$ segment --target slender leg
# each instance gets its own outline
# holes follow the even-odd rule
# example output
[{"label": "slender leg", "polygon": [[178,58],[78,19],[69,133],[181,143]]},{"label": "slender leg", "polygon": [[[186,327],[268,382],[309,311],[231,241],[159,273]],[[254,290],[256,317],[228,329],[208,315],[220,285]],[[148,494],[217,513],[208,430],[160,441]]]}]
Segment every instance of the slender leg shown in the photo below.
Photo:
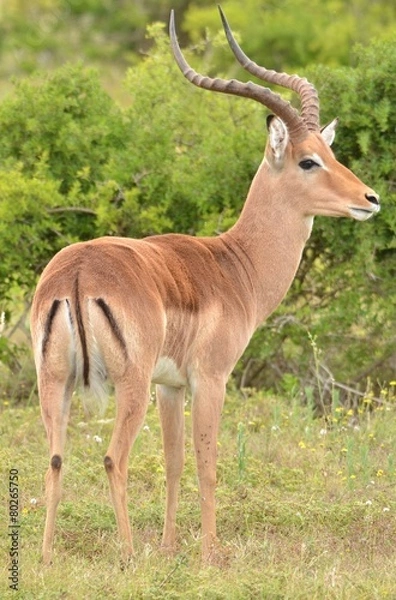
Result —
[{"label": "slender leg", "polygon": [[104,462],[109,481],[111,496],[116,518],[121,546],[121,554],[123,562],[127,563],[134,553],[133,548],[132,536],[127,507],[127,474],[129,453],[143,423],[149,400],[149,382],[140,382],[135,376],[131,376],[128,380],[116,385],[116,398],[117,408],[115,424],[110,444]]},{"label": "slender leg", "polygon": [[162,540],[162,548],[171,553],[175,550],[176,536],[176,513],[177,509],[180,480],[184,465],[184,406],[185,388],[180,389],[161,385],[157,385],[156,391],[162,430],[163,443],[166,467],[166,506],[165,517]]},{"label": "slender leg", "polygon": [[62,464],[66,433],[67,422],[69,416],[72,387],[58,383],[46,384],[42,379],[40,387],[40,397],[42,418],[46,429],[50,450],[50,464],[46,476],[45,484],[47,509],[42,551],[43,561],[46,565],[50,564],[52,559],[53,546],[56,512],[61,497],[62,479]]},{"label": "slender leg", "polygon": [[220,418],[224,400],[225,388],[225,382],[218,379],[207,381],[202,381],[198,383],[193,391],[192,415],[193,425],[193,438],[196,456],[199,484],[202,524],[202,557],[205,562],[211,561],[216,535],[215,494],[216,480],[217,440]]}]

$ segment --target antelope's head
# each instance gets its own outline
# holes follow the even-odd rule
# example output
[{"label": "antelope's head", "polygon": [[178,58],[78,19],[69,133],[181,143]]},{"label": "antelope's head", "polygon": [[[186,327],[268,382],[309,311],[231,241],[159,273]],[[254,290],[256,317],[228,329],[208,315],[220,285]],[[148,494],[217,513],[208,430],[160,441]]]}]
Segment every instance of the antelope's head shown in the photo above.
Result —
[{"label": "antelope's head", "polygon": [[337,119],[321,129],[319,122],[319,103],[317,91],[307,80],[296,75],[275,72],[258,65],[247,57],[234,38],[224,14],[219,6],[220,14],[229,45],[236,58],[247,71],[261,80],[292,90],[300,96],[301,108],[299,113],[291,104],[269,89],[258,84],[250,82],[244,83],[234,79],[228,80],[203,76],[190,67],[182,54],[176,37],[173,10],[170,17],[170,36],[174,57],[184,76],[194,85],[212,91],[216,91],[253,99],[264,105],[274,113],[267,118],[268,139],[261,170],[268,178],[268,173],[272,174],[276,185],[284,187],[286,192],[301,204],[300,209],[308,216],[322,215],[350,217],[360,221],[365,221],[380,210],[379,196],[362,182],[347,168],[337,161],[331,149],[331,145],[334,141]]}]

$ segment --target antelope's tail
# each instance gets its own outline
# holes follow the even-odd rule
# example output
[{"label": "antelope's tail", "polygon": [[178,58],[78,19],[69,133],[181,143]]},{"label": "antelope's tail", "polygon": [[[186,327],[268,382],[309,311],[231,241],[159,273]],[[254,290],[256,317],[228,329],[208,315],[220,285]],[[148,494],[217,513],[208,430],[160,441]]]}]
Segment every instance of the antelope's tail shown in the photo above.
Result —
[{"label": "antelope's tail", "polygon": [[58,379],[64,380],[66,386],[71,386],[80,390],[85,410],[90,413],[95,412],[104,413],[107,405],[108,392],[107,379],[107,370],[95,336],[91,326],[87,307],[81,303],[78,291],[78,281],[72,296],[61,300],[54,299],[48,311],[44,324],[39,360],[35,359],[38,373],[41,365],[47,366]]}]

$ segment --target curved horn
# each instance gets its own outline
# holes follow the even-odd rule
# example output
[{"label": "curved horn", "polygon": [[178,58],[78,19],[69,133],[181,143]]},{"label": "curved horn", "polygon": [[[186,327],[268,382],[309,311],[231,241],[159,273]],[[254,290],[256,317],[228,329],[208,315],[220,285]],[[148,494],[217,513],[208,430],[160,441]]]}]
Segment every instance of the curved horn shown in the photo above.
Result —
[{"label": "curved horn", "polygon": [[220,6],[218,6],[224,29],[229,45],[239,63],[250,73],[259,78],[269,83],[273,83],[292,90],[299,94],[301,101],[301,116],[310,131],[317,131],[320,129],[319,118],[319,101],[317,92],[314,86],[304,78],[294,75],[291,76],[285,73],[279,73],[273,70],[268,70],[264,67],[258,65],[245,54],[235,39],[232,33],[227,20]]},{"label": "curved horn", "polygon": [[211,78],[200,74],[190,67],[183,55],[177,40],[174,19],[174,11],[172,10],[170,16],[170,20],[169,29],[171,44],[175,60],[186,79],[195,85],[204,89],[230,94],[253,99],[264,105],[272,111],[285,122],[289,132],[290,138],[296,143],[306,138],[309,131],[305,122],[291,104],[269,89],[257,84],[251,82],[243,83],[235,79],[227,80],[216,78]]}]

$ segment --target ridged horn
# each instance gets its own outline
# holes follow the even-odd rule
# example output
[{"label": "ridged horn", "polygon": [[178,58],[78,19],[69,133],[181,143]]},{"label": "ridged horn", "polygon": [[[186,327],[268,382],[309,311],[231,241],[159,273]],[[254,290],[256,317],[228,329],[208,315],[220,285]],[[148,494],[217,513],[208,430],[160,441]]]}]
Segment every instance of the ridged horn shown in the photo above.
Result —
[{"label": "ridged horn", "polygon": [[306,78],[302,78],[297,75],[289,75],[286,73],[279,73],[273,70],[268,70],[264,67],[258,65],[247,56],[240,47],[233,35],[227,20],[220,6],[218,6],[224,30],[230,47],[236,58],[243,68],[253,75],[266,82],[275,84],[294,91],[300,96],[301,104],[301,111],[300,115],[308,127],[309,131],[317,131],[320,129],[319,114],[319,100],[317,92],[315,88]]},{"label": "ridged horn", "polygon": [[174,16],[174,11],[172,10],[170,16],[169,30],[171,45],[175,60],[186,79],[195,85],[204,89],[250,98],[259,102],[268,108],[284,121],[288,129],[291,140],[296,143],[302,141],[307,137],[309,130],[306,122],[299,114],[296,109],[292,107],[290,103],[268,88],[262,86],[251,82],[244,83],[234,79],[228,80],[204,76],[195,71],[187,62],[182,53],[176,36]]}]

